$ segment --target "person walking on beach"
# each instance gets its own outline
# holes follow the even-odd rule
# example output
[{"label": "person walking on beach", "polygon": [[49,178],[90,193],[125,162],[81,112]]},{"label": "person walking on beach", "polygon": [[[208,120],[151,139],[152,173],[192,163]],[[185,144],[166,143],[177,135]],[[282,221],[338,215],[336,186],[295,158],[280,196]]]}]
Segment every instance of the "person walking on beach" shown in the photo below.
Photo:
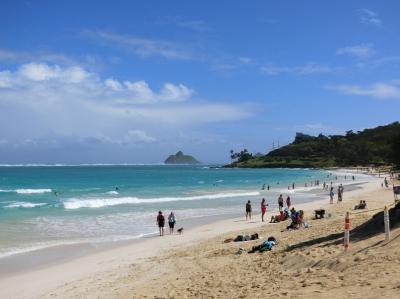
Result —
[{"label": "person walking on beach", "polygon": [[171,212],[168,217],[169,228],[170,230],[170,234],[173,234],[174,230],[174,228],[176,221],[176,217],[172,211]]},{"label": "person walking on beach", "polygon": [[330,189],[330,204],[333,204],[333,199],[334,195],[333,188],[332,186]]},{"label": "person walking on beach", "polygon": [[250,200],[248,200],[248,202],[246,204],[246,220],[251,220],[251,215],[252,209]]},{"label": "person walking on beach", "polygon": [[265,198],[262,198],[261,205],[261,210],[262,222],[264,222],[264,217],[266,213],[268,204],[266,202]]},{"label": "person walking on beach", "polygon": [[290,210],[291,204],[291,200],[290,196],[287,196],[286,203],[288,209]]},{"label": "person walking on beach", "polygon": [[157,220],[157,224],[159,228],[160,237],[161,236],[163,236],[164,232],[165,219],[162,213],[162,211],[159,211],[158,213]]},{"label": "person walking on beach", "polygon": [[283,209],[284,200],[283,199],[282,195],[281,193],[278,199],[279,212],[280,211],[284,210]]}]

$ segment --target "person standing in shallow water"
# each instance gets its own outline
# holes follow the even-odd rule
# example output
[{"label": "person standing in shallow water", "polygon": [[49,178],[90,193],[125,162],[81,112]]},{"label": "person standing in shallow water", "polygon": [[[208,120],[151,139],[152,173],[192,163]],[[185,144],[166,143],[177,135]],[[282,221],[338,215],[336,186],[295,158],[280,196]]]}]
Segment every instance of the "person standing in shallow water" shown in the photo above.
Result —
[{"label": "person standing in shallow water", "polygon": [[173,234],[174,230],[174,228],[176,221],[176,217],[172,211],[171,212],[168,217],[169,226],[170,232],[170,234]]},{"label": "person standing in shallow water", "polygon": [[261,206],[261,210],[262,222],[264,222],[264,217],[266,213],[268,204],[266,202],[265,198],[262,198]]},{"label": "person standing in shallow water", "polygon": [[158,213],[157,220],[157,224],[159,228],[160,237],[161,236],[163,236],[164,232],[165,219],[162,213],[162,211],[159,211]]},{"label": "person standing in shallow water", "polygon": [[251,220],[251,215],[252,209],[250,200],[248,200],[248,202],[246,204],[246,220]]}]

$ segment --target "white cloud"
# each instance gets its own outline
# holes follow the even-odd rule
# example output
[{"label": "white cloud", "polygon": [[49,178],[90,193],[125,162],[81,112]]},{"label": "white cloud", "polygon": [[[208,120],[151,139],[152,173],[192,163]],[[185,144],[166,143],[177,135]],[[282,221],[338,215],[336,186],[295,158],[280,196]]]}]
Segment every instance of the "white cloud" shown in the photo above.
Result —
[{"label": "white cloud", "polygon": [[31,61],[38,61],[68,65],[76,64],[76,60],[69,57],[63,54],[57,53],[38,51],[31,51],[27,52],[23,51],[14,51],[4,48],[0,48],[0,61],[3,61],[15,63],[25,63]]},{"label": "white cloud", "polygon": [[372,44],[365,44],[363,45],[349,46],[341,48],[339,48],[336,52],[337,55],[345,55],[352,56],[360,58],[366,58],[370,57],[375,54],[375,51]]},{"label": "white cloud", "polygon": [[369,9],[363,8],[361,9],[358,10],[358,11],[360,18],[360,22],[364,24],[368,24],[376,26],[380,26],[382,23],[382,21],[377,13]]},{"label": "white cloud", "polygon": [[268,75],[278,75],[283,74],[308,75],[316,74],[329,73],[333,71],[333,69],[332,68],[326,65],[316,63],[312,62],[310,62],[306,64],[301,66],[282,66],[268,65],[261,67],[261,72],[262,72]]},{"label": "white cloud", "polygon": [[156,141],[156,138],[153,137],[148,135],[145,131],[141,130],[129,130],[125,138],[126,141],[140,142],[151,143]]},{"label": "white cloud", "polygon": [[[250,112],[242,105],[200,101],[193,98],[194,91],[183,84],[164,83],[159,90],[152,89],[146,81],[122,81],[115,78],[102,78],[96,73],[90,72],[79,66],[69,67],[40,63],[30,63],[21,66],[15,70],[0,70],[0,128],[8,128],[2,131],[2,137],[15,144],[27,139],[44,143],[47,135],[56,140],[60,135],[70,145],[73,138],[93,143],[98,142],[116,144],[133,144],[154,142],[168,132],[173,134],[177,128],[188,130],[192,127],[215,123],[236,121],[250,116]],[[14,124],[11,128],[10,123]]]},{"label": "white cloud", "polygon": [[43,63],[29,63],[21,66],[18,71],[19,76],[32,81],[43,81],[55,79],[68,83],[77,83],[81,82],[87,78],[90,74],[80,67],[75,66],[62,69],[57,65],[50,65]]},{"label": "white cloud", "polygon": [[123,47],[142,57],[146,57],[159,56],[167,59],[180,60],[188,60],[193,59],[192,53],[182,45],[174,42],[166,41],[155,39],[142,38],[130,35],[125,35],[102,31],[96,31],[86,30],[81,33],[86,36],[104,43],[111,46],[118,46]]},{"label": "white cloud", "polygon": [[396,99],[400,99],[400,80],[394,80],[386,84],[382,82],[372,84],[368,86],[350,85],[338,85],[331,88],[341,92],[347,94],[362,96],[367,96],[382,99],[389,99],[391,98]]},{"label": "white cloud", "polygon": [[181,27],[193,30],[193,31],[202,32],[206,32],[211,31],[211,29],[205,21],[201,20],[180,20],[182,21],[177,21],[176,24],[180,27]]},{"label": "white cloud", "polygon": [[111,78],[104,80],[104,82],[105,86],[109,88],[114,91],[119,91],[123,89],[123,88],[120,82],[118,82],[118,81]]}]

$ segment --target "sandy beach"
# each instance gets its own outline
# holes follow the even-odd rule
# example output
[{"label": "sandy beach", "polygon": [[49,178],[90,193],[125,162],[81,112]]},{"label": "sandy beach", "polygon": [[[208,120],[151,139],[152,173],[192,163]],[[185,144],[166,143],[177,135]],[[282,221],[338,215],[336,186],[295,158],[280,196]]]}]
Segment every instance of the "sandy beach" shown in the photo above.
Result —
[{"label": "sandy beach", "polygon": [[[292,231],[285,230],[290,221],[274,224],[262,223],[257,209],[252,221],[246,221],[242,218],[224,220],[188,229],[181,235],[154,237],[63,261],[0,277],[0,298],[199,298],[259,298],[267,296],[278,298],[327,298],[333,296],[359,298],[397,298],[400,291],[400,268],[399,229],[393,229],[391,242],[384,243],[383,227],[376,230],[364,229],[355,234],[349,250],[345,254],[342,242],[344,217],[345,212],[350,210],[362,199],[368,202],[368,210],[351,211],[351,228],[357,227],[370,219],[372,215],[382,210],[384,206],[394,203],[392,189],[382,189],[378,180],[373,180],[345,193],[343,203],[330,205],[328,198],[321,200],[294,206],[305,211],[305,218],[310,227]],[[249,254],[250,247],[260,244],[261,240],[242,242],[223,243],[224,239],[257,232],[263,239],[273,235],[279,242],[270,252]],[[327,210],[326,219],[313,220],[313,209],[322,208]],[[267,219],[276,212],[267,211]],[[243,253],[237,254],[239,248],[244,248]]]}]

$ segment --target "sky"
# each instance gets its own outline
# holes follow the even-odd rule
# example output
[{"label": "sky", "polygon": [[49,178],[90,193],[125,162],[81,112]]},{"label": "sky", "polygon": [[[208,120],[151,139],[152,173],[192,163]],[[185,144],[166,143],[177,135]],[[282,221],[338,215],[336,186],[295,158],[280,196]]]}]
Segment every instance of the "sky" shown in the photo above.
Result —
[{"label": "sky", "polygon": [[359,130],[398,121],[400,117],[400,1],[210,1],[0,1],[0,164],[55,163],[71,164],[88,163],[161,163],[170,154],[181,150],[206,163],[223,163],[229,161],[229,151],[246,148],[252,152],[268,153],[273,146],[291,143],[296,132],[311,134],[342,134],[349,130]]}]

